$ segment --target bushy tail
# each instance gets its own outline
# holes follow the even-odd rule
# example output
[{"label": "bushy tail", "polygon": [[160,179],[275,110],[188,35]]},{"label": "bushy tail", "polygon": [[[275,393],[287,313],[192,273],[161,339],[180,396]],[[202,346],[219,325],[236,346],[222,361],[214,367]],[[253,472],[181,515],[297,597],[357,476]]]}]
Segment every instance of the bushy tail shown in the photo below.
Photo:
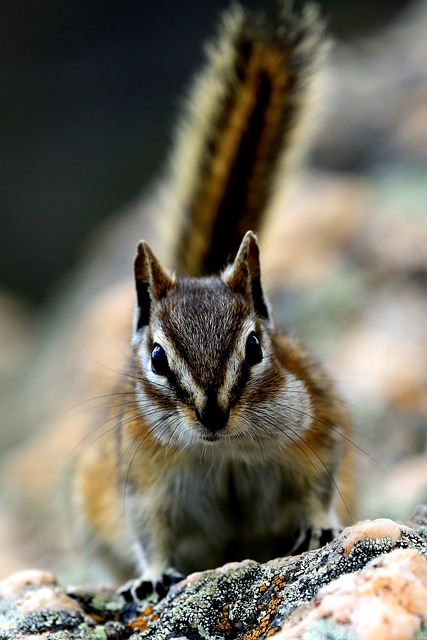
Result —
[{"label": "bushy tail", "polygon": [[170,174],[162,205],[167,214],[163,233],[169,233],[168,253],[171,268],[188,275],[198,275],[218,272],[235,253],[246,230],[259,228],[261,219],[273,192],[287,176],[290,156],[301,147],[300,129],[304,130],[305,114],[311,102],[312,86],[325,51],[323,28],[316,6],[307,6],[300,16],[293,12],[291,4],[286,2],[272,20],[234,5],[223,14],[219,32],[207,49],[207,61],[195,81],[184,104],[169,168]]}]

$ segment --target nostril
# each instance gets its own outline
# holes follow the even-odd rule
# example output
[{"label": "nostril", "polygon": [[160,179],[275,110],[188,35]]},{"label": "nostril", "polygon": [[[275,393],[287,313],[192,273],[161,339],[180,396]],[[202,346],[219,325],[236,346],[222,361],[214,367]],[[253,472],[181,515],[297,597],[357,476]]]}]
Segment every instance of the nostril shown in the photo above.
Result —
[{"label": "nostril", "polygon": [[201,424],[211,431],[216,432],[224,428],[228,422],[229,414],[229,409],[224,410],[217,406],[215,408],[207,406],[200,411],[197,408],[195,412],[197,417],[197,418]]}]

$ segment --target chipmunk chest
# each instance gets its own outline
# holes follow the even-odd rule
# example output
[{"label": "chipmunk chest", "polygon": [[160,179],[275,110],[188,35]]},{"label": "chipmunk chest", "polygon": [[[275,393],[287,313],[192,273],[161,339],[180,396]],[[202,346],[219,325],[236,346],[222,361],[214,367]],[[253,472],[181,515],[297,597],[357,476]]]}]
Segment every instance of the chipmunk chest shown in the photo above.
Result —
[{"label": "chipmunk chest", "polygon": [[184,474],[178,482],[174,478],[174,489],[170,492],[171,502],[171,523],[182,532],[190,535],[198,531],[208,539],[218,539],[247,534],[260,535],[270,529],[280,528],[278,521],[283,520],[282,507],[284,502],[292,503],[295,498],[295,491],[284,470],[262,466],[250,467],[244,464],[234,462],[230,463],[218,462],[218,467],[212,466],[206,469],[201,465],[193,469],[191,474]]},{"label": "chipmunk chest", "polygon": [[262,466],[250,468],[244,464],[224,464],[215,471],[198,469],[180,479],[180,485],[175,482],[174,488],[169,494],[169,521],[175,542],[173,562],[175,566],[184,573],[215,567],[230,561],[236,561],[251,558],[262,562],[285,553],[294,534],[294,524],[297,519],[300,501],[296,499],[294,486],[283,470]]}]

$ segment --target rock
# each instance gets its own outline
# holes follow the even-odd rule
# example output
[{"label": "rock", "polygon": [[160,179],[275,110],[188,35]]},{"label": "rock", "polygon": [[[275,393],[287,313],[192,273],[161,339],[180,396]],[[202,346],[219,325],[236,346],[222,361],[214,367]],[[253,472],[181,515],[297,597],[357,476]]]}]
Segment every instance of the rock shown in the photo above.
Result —
[{"label": "rock", "polygon": [[0,638],[7,640],[42,637],[46,640],[101,638],[106,640],[143,639],[230,639],[255,640],[268,637],[306,640],[320,638],[403,640],[422,636],[416,634],[427,630],[427,507],[420,507],[410,522],[413,528],[385,519],[363,522],[348,528],[333,542],[318,550],[261,564],[250,560],[226,565],[215,570],[191,575],[176,585],[163,600],[154,595],[139,603],[127,603],[112,590],[101,587],[90,588],[60,587],[52,574],[36,571],[20,572],[0,582]]},{"label": "rock", "polygon": [[[276,636],[277,640],[299,638],[310,629],[310,638],[333,637],[353,637],[368,640],[409,640],[415,637],[416,632],[421,630],[427,619],[427,561],[415,549],[398,549],[368,563],[364,569],[355,573],[342,576],[321,590],[309,605],[300,608],[293,612]],[[344,629],[347,635],[343,635]]]}]

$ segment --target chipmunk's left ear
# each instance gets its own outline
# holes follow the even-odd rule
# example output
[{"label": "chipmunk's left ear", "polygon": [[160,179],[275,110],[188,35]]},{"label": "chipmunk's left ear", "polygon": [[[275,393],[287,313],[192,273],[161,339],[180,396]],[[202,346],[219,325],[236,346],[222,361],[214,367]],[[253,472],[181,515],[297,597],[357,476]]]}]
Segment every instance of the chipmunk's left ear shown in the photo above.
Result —
[{"label": "chipmunk's left ear", "polygon": [[134,265],[135,279],[137,298],[137,306],[135,324],[135,331],[139,331],[143,327],[148,325],[151,311],[154,304],[162,299],[174,285],[174,279],[164,270],[146,242],[143,241],[139,243]]},{"label": "chipmunk's left ear", "polygon": [[248,231],[245,235],[241,243],[236,257],[233,264],[228,267],[222,274],[222,278],[227,285],[234,291],[242,294],[245,298],[249,298],[256,313],[262,318],[269,319],[269,313],[262,289],[261,282],[259,251],[257,239],[255,235],[252,231]]}]

